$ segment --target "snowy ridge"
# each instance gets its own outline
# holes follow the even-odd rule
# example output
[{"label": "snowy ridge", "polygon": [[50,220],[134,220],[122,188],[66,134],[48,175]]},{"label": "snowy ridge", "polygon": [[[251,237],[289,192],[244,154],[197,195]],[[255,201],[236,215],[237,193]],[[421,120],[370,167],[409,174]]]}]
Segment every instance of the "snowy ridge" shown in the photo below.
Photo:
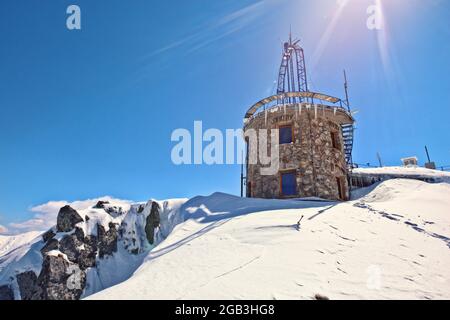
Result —
[{"label": "snowy ridge", "polygon": [[[185,199],[120,204],[101,203],[77,210],[81,220],[69,232],[56,232],[53,238],[59,242],[59,248],[41,252],[47,243],[40,236],[34,240],[16,241],[25,244],[14,246],[0,237],[0,248],[16,248],[0,256],[0,287],[6,284],[12,288],[16,299],[22,298],[16,277],[23,271],[32,271],[37,275],[43,271],[43,256],[50,256],[70,264],[74,261],[63,240],[81,232],[85,237],[98,236],[101,228],[108,236],[115,235],[113,245],[100,241],[94,264],[84,270],[86,282],[80,298],[96,299],[313,299],[318,295],[334,299],[450,299],[450,196],[450,183],[427,183],[417,180],[391,179],[354,192],[352,200],[347,202],[318,201],[318,199],[286,200],[242,198],[222,193]],[[159,209],[159,222],[150,241],[147,228],[155,203]],[[77,249],[85,249],[85,243]],[[296,224],[302,216],[301,225]]]},{"label": "snowy ridge", "polygon": [[[86,296],[125,280],[136,270],[145,257],[147,252],[166,238],[176,224],[180,222],[179,207],[188,199],[172,199],[164,201],[151,200],[146,203],[133,204],[125,202],[115,202],[108,199],[108,201],[100,201],[95,205],[91,204],[86,208],[79,209],[75,211],[82,221],[75,224],[73,229],[67,232],[58,232],[56,227],[51,228],[47,233],[53,235],[48,237],[60,247],[45,249],[49,244],[48,240],[43,241],[46,235],[39,232],[35,232],[12,237],[0,236],[0,249],[2,253],[0,257],[0,287],[6,285],[13,289],[16,300],[21,298],[19,286],[16,278],[19,274],[32,271],[37,276],[42,272],[43,256],[62,257],[67,261],[71,260],[61,247],[67,237],[75,237],[75,234],[80,233],[85,237],[97,237],[101,227],[108,236],[108,231],[113,227],[110,234],[112,241],[106,248],[103,255],[97,252],[94,264],[85,270],[86,281],[82,296]],[[149,244],[144,230],[146,223],[146,219],[150,213],[152,203],[157,203],[159,207],[160,225],[155,231],[153,244]],[[86,249],[82,242],[78,247],[69,251]]]},{"label": "snowy ridge", "polygon": [[[324,203],[289,200],[268,200],[241,198],[218,193],[205,197],[195,197],[181,206],[180,213],[186,221],[177,225],[167,239],[150,251],[141,265],[128,280],[92,295],[91,299],[313,299],[317,294],[333,299],[450,299],[450,252],[449,248],[450,230],[450,184],[431,184],[415,180],[393,179],[369,188],[357,198],[345,203]],[[304,215],[300,229],[295,224]]]},{"label": "snowy ridge", "polygon": [[39,241],[38,237],[42,233],[37,231],[29,232],[17,235],[9,235],[5,236],[0,234],[0,273],[4,267],[11,262],[20,258],[28,251],[30,247],[34,242]]}]

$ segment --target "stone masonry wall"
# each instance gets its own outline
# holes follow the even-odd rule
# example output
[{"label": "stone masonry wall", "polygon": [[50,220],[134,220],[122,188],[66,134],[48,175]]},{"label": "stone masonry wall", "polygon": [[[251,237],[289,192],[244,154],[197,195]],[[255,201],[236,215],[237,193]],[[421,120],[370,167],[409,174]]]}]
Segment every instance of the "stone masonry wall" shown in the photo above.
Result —
[{"label": "stone masonry wall", "polygon": [[[251,197],[270,198],[282,198],[280,183],[280,172],[294,170],[296,174],[297,186],[297,197],[318,197],[336,200],[340,199],[337,178],[340,178],[345,200],[348,196],[347,172],[343,146],[341,129],[334,111],[318,108],[316,112],[312,106],[309,110],[304,108],[300,111],[292,106],[280,107],[261,113],[249,121],[244,128],[244,132],[251,128],[256,129],[268,129],[268,151],[270,155],[270,129],[274,129],[284,125],[292,125],[293,137],[293,142],[289,144],[281,144],[279,148],[280,156],[280,163],[279,174],[268,176],[260,174],[261,164],[247,164],[247,181],[251,186]],[[331,132],[335,132],[339,149],[333,147]]]}]

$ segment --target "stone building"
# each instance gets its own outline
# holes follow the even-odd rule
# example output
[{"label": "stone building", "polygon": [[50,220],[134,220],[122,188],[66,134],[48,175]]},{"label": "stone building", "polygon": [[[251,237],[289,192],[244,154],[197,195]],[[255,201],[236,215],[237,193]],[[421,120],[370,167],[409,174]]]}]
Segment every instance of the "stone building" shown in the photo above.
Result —
[{"label": "stone building", "polygon": [[[247,141],[246,190],[247,197],[270,198],[284,198],[317,197],[334,200],[347,200],[349,196],[348,169],[351,164],[351,151],[353,143],[353,125],[354,121],[348,107],[348,98],[344,101],[338,98],[319,93],[308,91],[304,66],[303,50],[290,40],[285,46],[285,51],[280,72],[278,93],[262,100],[251,107],[245,115],[243,131]],[[261,139],[258,135],[258,143],[249,143],[249,131],[258,131],[267,129],[267,154],[271,153],[270,136],[272,130],[278,129],[279,137],[278,146],[279,162],[278,171],[274,174],[266,175],[261,172],[262,165],[260,159],[255,163],[249,163],[249,154],[255,151]],[[296,67],[302,69],[297,72],[298,85],[294,87],[292,83],[285,88],[285,77],[293,79],[292,70]],[[301,56],[297,60],[303,60],[303,65],[297,63],[293,68],[289,68],[289,60],[293,60],[297,50]],[[302,71],[304,75],[304,84],[300,78]],[[283,69],[283,64],[287,66],[287,71]]]}]

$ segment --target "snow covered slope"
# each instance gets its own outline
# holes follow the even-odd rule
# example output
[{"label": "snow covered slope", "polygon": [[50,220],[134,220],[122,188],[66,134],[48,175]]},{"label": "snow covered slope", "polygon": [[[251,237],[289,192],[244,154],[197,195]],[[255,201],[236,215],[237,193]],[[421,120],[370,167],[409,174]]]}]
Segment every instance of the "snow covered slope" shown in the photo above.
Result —
[{"label": "snow covered slope", "polygon": [[[361,197],[345,203],[328,203],[308,201],[244,199],[219,193],[206,197],[195,197],[180,207],[180,213],[186,221],[178,225],[168,237],[150,252],[130,279],[88,297],[95,299],[312,299],[317,294],[333,299],[450,299],[450,184],[430,184],[415,180],[394,179],[359,192]],[[299,230],[296,222],[304,215]]]},{"label": "snow covered slope", "polygon": [[111,200],[99,201],[77,210],[68,205],[61,208],[57,216],[57,225],[43,234],[40,232],[11,237],[0,238],[0,249],[5,252],[0,258],[0,299],[78,299],[126,280],[138,268],[149,251],[166,238],[175,225],[183,221],[179,214],[179,209],[188,199],[171,199],[163,201],[150,200],[146,203],[131,203]]},{"label": "snow covered slope", "polygon": [[8,264],[17,259],[19,259],[28,251],[30,246],[35,242],[39,240],[38,236],[42,233],[38,231],[34,231],[16,235],[0,235],[0,272]]}]

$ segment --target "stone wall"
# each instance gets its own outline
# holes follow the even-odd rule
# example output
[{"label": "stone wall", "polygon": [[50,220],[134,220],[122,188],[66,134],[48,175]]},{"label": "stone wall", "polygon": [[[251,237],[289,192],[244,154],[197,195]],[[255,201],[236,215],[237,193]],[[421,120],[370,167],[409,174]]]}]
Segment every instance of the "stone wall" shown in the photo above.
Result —
[{"label": "stone wall", "polygon": [[[247,164],[247,180],[251,193],[247,196],[265,198],[285,198],[281,193],[280,180],[280,173],[293,170],[296,174],[297,186],[296,184],[297,197],[318,197],[336,200],[340,199],[338,184],[338,177],[342,186],[343,200],[348,197],[348,191],[347,172],[340,123],[342,123],[342,111],[338,116],[333,109],[318,107],[316,111],[314,107],[307,109],[303,106],[301,112],[298,106],[291,105],[286,107],[273,108],[254,117],[244,126],[244,133],[249,129],[269,129],[268,133],[270,137],[270,130],[285,125],[292,125],[293,137],[293,142],[289,144],[283,144],[279,145],[280,165],[278,174],[266,176],[260,173],[261,164]],[[335,132],[338,148],[333,147],[332,136],[331,132]],[[268,151],[270,154],[270,138],[268,138],[269,145]],[[348,120],[351,124],[352,119],[348,116]]]}]

